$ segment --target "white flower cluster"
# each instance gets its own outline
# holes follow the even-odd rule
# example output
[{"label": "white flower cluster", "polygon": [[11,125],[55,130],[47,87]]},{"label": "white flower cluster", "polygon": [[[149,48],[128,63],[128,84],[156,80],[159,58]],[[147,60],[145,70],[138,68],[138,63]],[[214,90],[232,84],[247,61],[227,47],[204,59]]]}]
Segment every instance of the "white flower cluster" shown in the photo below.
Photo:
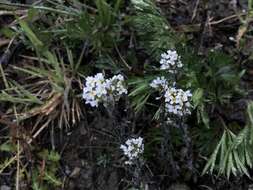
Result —
[{"label": "white flower cluster", "polygon": [[124,153],[124,155],[128,157],[128,161],[125,162],[125,164],[130,164],[130,166],[133,162],[133,160],[138,159],[140,155],[144,152],[144,149],[143,138],[139,137],[138,138],[134,138],[128,139],[125,143],[125,145],[121,145],[120,148]]},{"label": "white flower cluster", "polygon": [[85,104],[89,104],[93,107],[98,107],[98,104],[101,103],[106,104],[109,100],[110,102],[111,98],[119,99],[120,95],[127,94],[127,90],[124,85],[124,77],[121,75],[116,75],[109,79],[105,79],[104,75],[102,73],[98,73],[94,76],[88,76],[86,79],[85,85],[83,89],[83,99],[85,99]]},{"label": "white flower cluster", "polygon": [[[153,80],[150,84],[151,87],[162,91],[164,96],[165,102],[166,113],[171,113],[180,116],[186,115],[191,113],[190,110],[191,106],[190,101],[192,95],[189,90],[185,91],[181,89],[177,89],[174,87],[170,87],[168,86],[168,82],[164,76],[160,76]],[[167,52],[162,54],[160,62],[161,66],[160,70],[167,70],[171,73],[177,74],[177,69],[183,67],[183,65],[181,61],[181,57],[178,55],[176,51],[172,50],[168,50]]]},{"label": "white flower cluster", "polygon": [[162,89],[162,90],[167,88],[168,84],[168,82],[163,75],[162,77],[158,77],[151,82],[150,85],[152,88],[158,89]]},{"label": "white flower cluster", "polygon": [[124,82],[125,84],[124,78],[121,74],[113,76],[111,79],[108,79],[106,80],[109,91],[115,96],[113,97],[118,97],[124,94],[127,94],[127,89],[125,87]]},{"label": "white flower cluster", "polygon": [[192,96],[192,95],[189,90],[185,91],[184,91],[181,89],[177,89],[174,87],[166,89],[164,96],[165,98],[165,103],[166,111],[169,113],[173,113],[173,114],[181,116],[186,115],[191,113],[190,108],[191,108],[190,99]]},{"label": "white flower cluster", "polygon": [[182,61],[181,63],[181,58],[177,53],[175,50],[169,50],[166,52],[161,54],[161,58],[160,62],[161,66],[160,69],[162,70],[166,70],[171,73],[177,73],[178,68],[182,68],[183,66]]}]

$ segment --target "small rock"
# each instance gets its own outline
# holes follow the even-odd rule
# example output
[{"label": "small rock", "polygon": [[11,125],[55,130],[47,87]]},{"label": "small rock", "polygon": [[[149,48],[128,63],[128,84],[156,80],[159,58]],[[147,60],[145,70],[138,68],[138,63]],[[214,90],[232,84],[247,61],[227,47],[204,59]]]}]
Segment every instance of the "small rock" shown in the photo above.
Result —
[{"label": "small rock", "polygon": [[11,190],[11,188],[9,186],[3,185],[1,187],[0,185],[0,190]]}]

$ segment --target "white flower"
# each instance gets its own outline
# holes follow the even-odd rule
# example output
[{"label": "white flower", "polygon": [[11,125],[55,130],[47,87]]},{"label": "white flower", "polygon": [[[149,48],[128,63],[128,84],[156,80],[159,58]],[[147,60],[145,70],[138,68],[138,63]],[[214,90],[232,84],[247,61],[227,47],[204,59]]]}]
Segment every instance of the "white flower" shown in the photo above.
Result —
[{"label": "white flower", "polygon": [[99,102],[104,101],[102,100],[106,99],[106,93],[107,93],[105,85],[105,81],[104,77],[102,73],[98,73],[93,77],[90,76],[86,78],[85,86],[83,89],[83,99],[85,99],[86,103],[86,104],[90,104],[93,107],[97,107]]},{"label": "white flower", "polygon": [[168,83],[164,76],[160,77],[158,77],[151,82],[150,85],[152,88],[158,89],[162,89],[163,90],[167,88]]},{"label": "white flower", "polygon": [[120,148],[124,153],[125,156],[128,157],[128,161],[125,162],[125,164],[129,164],[131,165],[133,160],[138,159],[143,152],[144,150],[143,138],[139,137],[138,138],[134,138],[128,139],[125,143],[125,145],[121,145]]},{"label": "white flower", "polygon": [[185,91],[184,91],[181,89],[176,89],[175,87],[171,87],[166,90],[164,95],[165,99],[165,107],[167,112],[170,113],[181,116],[186,115],[191,113],[190,110],[191,106],[190,101],[190,99],[192,95],[189,90]]},{"label": "white flower", "polygon": [[230,35],[229,40],[235,42],[236,40],[232,35],[231,37]]},{"label": "white flower", "polygon": [[127,90],[124,85],[124,79],[122,75],[118,75],[114,76],[110,79],[105,79],[103,74],[101,73],[97,73],[94,77],[90,76],[86,77],[86,81],[83,90],[83,99],[85,99],[85,104],[89,104],[93,107],[98,107],[99,103],[103,103],[105,105],[113,98],[116,100],[118,100],[122,94],[127,94]]},{"label": "white flower", "polygon": [[161,58],[160,62],[161,66],[160,69],[162,70],[166,70],[171,73],[177,73],[178,68],[184,67],[183,66],[183,65],[181,61],[181,57],[179,56],[175,50],[169,50],[165,53],[163,53],[161,54]]},{"label": "white flower", "polygon": [[124,78],[123,76],[119,74],[120,75],[116,75],[112,77],[113,78],[107,80],[107,86],[108,90],[110,90],[113,95],[116,96],[120,96],[124,94],[127,94],[127,89],[125,87],[124,82],[125,84]]}]

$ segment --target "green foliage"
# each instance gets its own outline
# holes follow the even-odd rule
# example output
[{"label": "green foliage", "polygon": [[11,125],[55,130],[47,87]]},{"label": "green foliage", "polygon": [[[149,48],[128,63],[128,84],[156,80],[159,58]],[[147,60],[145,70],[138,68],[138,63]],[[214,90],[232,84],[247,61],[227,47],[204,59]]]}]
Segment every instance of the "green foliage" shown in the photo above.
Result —
[{"label": "green foliage", "polygon": [[[0,100],[16,106],[20,121],[36,116],[39,116],[38,120],[45,122],[52,122],[57,118],[58,127],[69,126],[70,122],[74,123],[80,119],[80,114],[81,110],[79,106],[79,101],[77,97],[79,95],[81,86],[78,89],[78,84],[81,84],[81,74],[79,69],[80,61],[75,61],[73,57],[72,51],[66,48],[66,58],[59,56],[55,53],[48,50],[44,44],[24,21],[20,22],[21,28],[27,38],[36,51],[38,56],[33,64],[26,64],[19,66],[13,66],[12,72],[24,79],[20,83],[12,80],[13,79],[8,79],[8,84],[6,88],[0,92]],[[51,108],[60,108],[56,114],[60,118],[52,117],[51,113],[57,111]],[[75,107],[74,111],[71,112],[72,108]],[[74,83],[76,87],[73,88]]]},{"label": "green foliage", "polygon": [[253,102],[250,102],[248,106],[247,112],[248,116],[248,124],[237,134],[235,134],[229,129],[225,126],[223,134],[211,156],[206,165],[203,171],[203,174],[207,172],[213,173],[214,170],[217,170],[219,175],[226,175],[229,179],[231,173],[236,176],[239,175],[244,174],[250,177],[248,170],[248,168],[252,168],[253,164],[253,157],[252,144],[253,140],[252,135],[253,127],[252,118],[253,114],[252,110],[253,106]]},{"label": "green foliage", "polygon": [[[5,89],[1,91],[0,96],[0,100],[3,102],[15,103],[26,104],[37,104],[42,105],[43,103],[35,96],[32,93],[25,89],[25,86],[23,85],[18,84],[16,81],[9,80],[8,82],[9,88],[5,88]],[[14,93],[16,94],[13,94]]]},{"label": "green foliage", "polygon": [[145,78],[134,78],[130,80],[129,81],[128,85],[131,86],[133,86],[133,88],[129,96],[132,100],[131,103],[135,111],[136,112],[137,112],[141,111],[144,106],[147,102],[152,92],[149,85],[150,81],[151,78],[149,77]]},{"label": "green foliage", "polygon": [[61,185],[62,184],[60,180],[58,179],[57,175],[57,171],[59,167],[59,164],[60,156],[57,152],[53,151],[49,151],[46,149],[39,153],[38,154],[41,160],[43,161],[41,162],[45,162],[45,166],[46,167],[42,168],[38,165],[38,167],[33,170],[32,181],[32,189],[35,190],[42,190],[46,189],[55,188]]},{"label": "green foliage", "polygon": [[[169,49],[174,48],[179,41],[179,38],[176,37],[175,33],[159,9],[153,1],[147,0],[132,0],[132,5],[134,8],[134,14],[132,18],[130,23],[133,28],[136,32],[137,43],[140,48],[144,48],[146,51],[154,60],[159,61],[161,53]],[[146,74],[144,78],[134,77],[130,79],[129,86],[132,86],[132,90],[129,96],[132,100],[132,105],[137,113],[138,112],[141,111],[147,103],[152,105],[152,103],[147,101],[153,92],[149,85],[153,78],[154,80],[154,65],[146,65],[144,69],[145,69]]]},{"label": "green foliage", "polygon": [[[150,113],[146,121],[154,115],[154,119],[158,121],[162,111],[161,100],[152,99],[154,92],[150,86],[150,82],[157,76],[164,76],[169,80],[170,86],[174,82],[183,89],[191,89],[193,94],[192,99],[193,108],[192,115],[187,122],[191,136],[195,140],[193,150],[206,157],[210,156],[202,173],[216,173],[220,175],[226,175],[228,179],[232,174],[236,176],[244,174],[250,177],[249,170],[253,165],[253,154],[252,150],[253,136],[253,103],[249,103],[247,111],[248,118],[246,126],[242,127],[235,123],[224,124],[222,116],[217,112],[221,111],[235,99],[245,94],[240,87],[240,81],[245,71],[236,66],[232,58],[224,53],[215,51],[201,57],[191,50],[192,48],[182,43],[182,35],[177,33],[173,30],[160,10],[152,0],[131,0],[130,7],[124,7],[122,0],[89,0],[85,1],[77,0],[51,0],[42,3],[41,6],[32,6],[28,12],[28,16],[24,19],[17,19],[17,27],[7,27],[1,28],[0,33],[8,38],[12,38],[23,43],[27,51],[24,56],[19,56],[18,64],[10,64],[7,69],[1,72],[1,81],[0,101],[7,115],[12,121],[15,116],[22,123],[34,123],[39,126],[45,125],[58,126],[72,126],[82,119],[82,113],[86,107],[83,103],[81,97],[82,84],[85,76],[94,72],[103,72],[107,74],[120,73],[124,74],[128,80],[130,102],[135,112],[139,113],[144,110]],[[39,161],[35,163],[31,178],[33,190],[55,189],[62,184],[57,174],[59,165],[60,156],[56,151],[45,150],[36,155]],[[139,118],[133,118],[135,127],[134,132],[141,132],[145,140],[145,156],[152,159],[159,149],[164,136],[160,122],[155,128],[139,131]],[[157,69],[161,53],[169,49],[177,49],[184,65],[183,71],[178,74],[177,78]],[[183,146],[183,140],[179,129],[167,124],[172,128],[170,141],[175,148]],[[16,146],[8,142],[0,144],[0,151],[5,154],[15,154]],[[111,160],[103,155],[96,160],[98,165],[106,167]],[[3,158],[3,162],[0,166],[0,173],[12,163],[9,158]],[[85,114],[89,117],[93,110],[85,110]],[[126,118],[129,126],[132,119]],[[143,57],[143,48],[147,57]],[[176,157],[180,154],[176,149]],[[43,169],[42,164],[46,164]]]},{"label": "green foliage", "polygon": [[135,9],[135,15],[132,20],[132,26],[136,31],[139,44],[140,48],[145,48],[149,55],[153,56],[157,60],[159,60],[161,54],[168,49],[174,48],[179,39],[177,39],[175,33],[161,12],[156,6],[152,0],[132,0],[132,3]]},{"label": "green foliage", "polygon": [[[32,176],[26,176],[29,178],[31,177],[32,185],[32,189],[37,190],[45,190],[55,188],[61,185],[62,184],[60,179],[58,179],[57,174],[59,166],[60,156],[57,152],[53,151],[54,150],[49,151],[45,148],[44,150],[38,153],[39,161],[37,159],[34,163],[34,167],[32,169]],[[6,141],[6,142],[0,145],[0,153],[6,152],[10,153],[14,153],[17,151],[16,148],[15,144],[12,143],[8,141]],[[11,166],[14,162],[13,157],[9,157],[11,158],[5,158],[3,162],[0,165],[0,173],[2,173],[6,168]],[[27,174],[26,168],[22,168],[21,170],[26,174]]]},{"label": "green foliage", "polygon": [[240,87],[240,79],[245,74],[245,70],[240,71],[238,67],[233,63],[231,57],[223,53],[219,52],[210,52],[206,59],[201,60],[193,58],[197,55],[186,52],[183,58],[188,67],[183,78],[181,82],[190,88],[194,89],[193,96],[193,105],[197,112],[198,123],[204,123],[206,127],[209,127],[209,119],[208,115],[213,114],[209,111],[212,110],[219,109],[223,106],[229,104],[231,99],[237,97],[243,96],[245,94]]},{"label": "green foliage", "polygon": [[16,148],[13,144],[9,142],[6,142],[0,145],[0,151],[5,152],[13,152],[17,149]]},{"label": "green foliage", "polygon": [[[101,0],[95,0],[95,7],[91,14],[91,10],[84,8],[84,10],[80,11],[78,17],[73,20],[67,21],[62,25],[57,28],[54,28],[55,31],[59,31],[58,36],[65,39],[69,43],[77,42],[81,41],[82,42],[87,41],[90,46],[92,46],[92,50],[100,54],[106,52],[111,51],[114,46],[120,41],[121,26],[123,22],[121,19],[122,18],[119,11],[121,0],[116,0],[110,5],[107,1]],[[51,31],[56,34],[58,32]],[[121,20],[121,23],[119,21]]]},{"label": "green foliage", "polygon": [[25,21],[20,20],[19,22],[22,29],[26,35],[29,39],[31,43],[32,43],[35,48],[39,50],[39,49],[43,48],[43,44],[37,37],[27,24]]},{"label": "green foliage", "polygon": [[2,161],[1,160],[0,167],[0,174],[8,167],[12,166],[13,165],[14,165],[13,159],[10,157],[11,158],[8,157],[6,158]]}]

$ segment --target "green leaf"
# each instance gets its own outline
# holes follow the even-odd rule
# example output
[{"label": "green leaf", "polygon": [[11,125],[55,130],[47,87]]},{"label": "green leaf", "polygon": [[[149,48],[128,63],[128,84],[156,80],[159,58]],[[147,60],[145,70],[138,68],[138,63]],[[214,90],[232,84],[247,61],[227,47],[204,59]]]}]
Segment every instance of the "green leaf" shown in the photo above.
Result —
[{"label": "green leaf", "polygon": [[0,30],[0,34],[2,34],[8,38],[13,38],[16,34],[16,32],[7,27],[5,27],[3,26]]},{"label": "green leaf", "polygon": [[250,129],[250,134],[249,132],[250,139],[249,139],[251,146],[253,143],[253,103],[251,100],[248,104],[247,111],[248,121],[248,125],[247,125]]},{"label": "green leaf", "polygon": [[204,104],[203,103],[200,107],[200,111],[199,109],[201,119],[205,126],[205,127],[209,128],[209,126],[210,120],[208,115],[206,111],[205,110]]},{"label": "green leaf", "polygon": [[53,173],[46,171],[45,174],[44,179],[50,183],[56,186],[59,186],[63,183],[58,179],[57,178]]},{"label": "green leaf", "polygon": [[50,151],[48,155],[48,160],[55,162],[58,162],[60,160],[60,156],[57,152],[53,151]]},{"label": "green leaf", "polygon": [[21,27],[25,33],[26,35],[34,46],[39,50],[40,49],[43,47],[43,43],[39,40],[35,34],[30,28],[26,22],[22,20],[19,20],[19,23]]},{"label": "green leaf", "polygon": [[215,149],[207,163],[204,168],[202,172],[202,175],[206,173],[208,170],[212,173],[214,169],[215,164],[219,150],[219,149],[221,145],[223,140],[225,139],[226,133],[224,132],[221,139],[217,145]]},{"label": "green leaf", "polygon": [[15,152],[16,151],[16,147],[14,146],[15,145],[9,142],[6,142],[0,145],[0,151],[9,152]]},{"label": "green leaf", "polygon": [[202,88],[198,88],[198,89],[194,91],[192,98],[194,108],[195,108],[199,105],[200,105],[201,102],[202,104],[204,91]]}]

